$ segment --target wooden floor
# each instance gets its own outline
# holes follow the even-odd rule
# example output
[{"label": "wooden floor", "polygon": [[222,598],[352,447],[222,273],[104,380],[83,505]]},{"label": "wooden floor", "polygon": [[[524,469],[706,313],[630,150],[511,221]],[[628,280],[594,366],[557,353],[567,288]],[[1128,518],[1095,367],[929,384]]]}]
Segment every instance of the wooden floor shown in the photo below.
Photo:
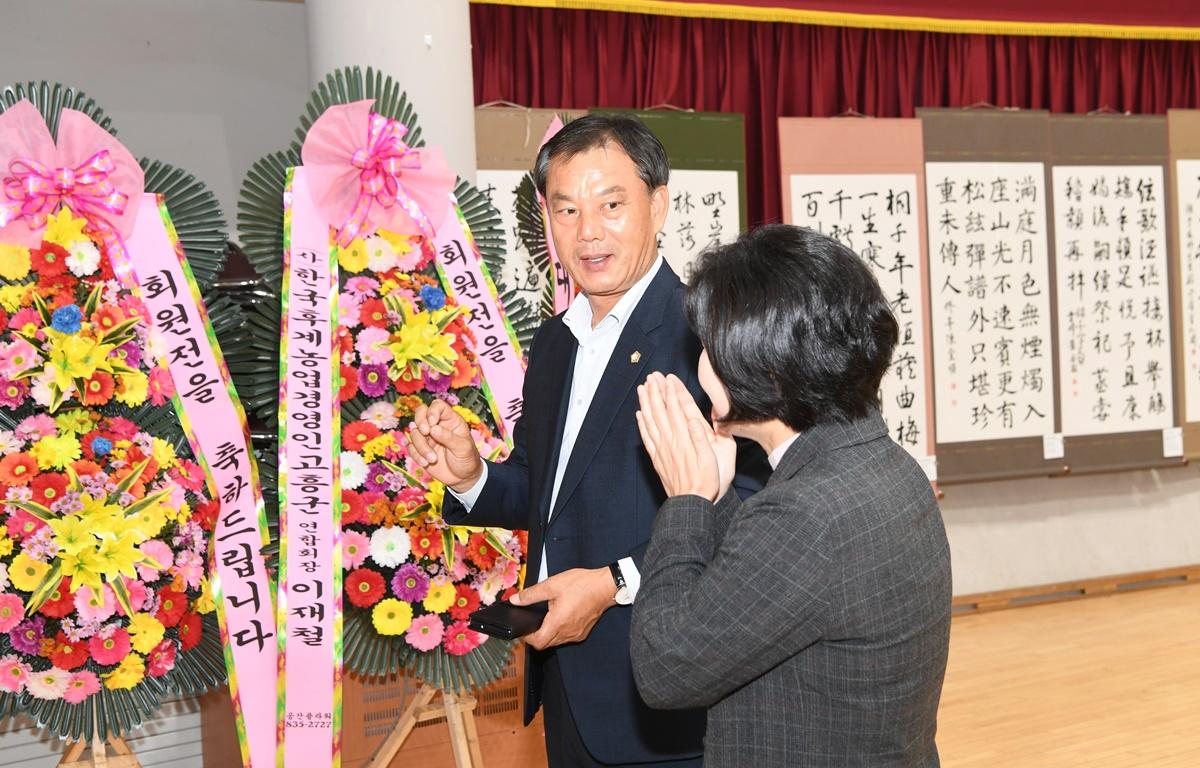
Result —
[{"label": "wooden floor", "polygon": [[1200,765],[1200,585],[1188,585],[961,617],[953,620],[949,663],[940,711],[938,742],[944,767],[1061,768],[1081,765],[1090,768],[1193,768]]}]

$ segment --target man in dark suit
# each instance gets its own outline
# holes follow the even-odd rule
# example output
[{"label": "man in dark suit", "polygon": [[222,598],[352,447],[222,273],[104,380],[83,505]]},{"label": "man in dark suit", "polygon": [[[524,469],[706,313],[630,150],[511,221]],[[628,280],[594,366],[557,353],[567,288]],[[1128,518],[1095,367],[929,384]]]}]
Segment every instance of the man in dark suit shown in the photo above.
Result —
[{"label": "man in dark suit", "polygon": [[[891,439],[878,409],[879,386],[896,341],[898,324],[867,266],[846,247],[814,231],[776,224],[758,229],[700,257],[686,298],[688,318],[705,347],[698,374],[711,402],[714,429],[678,378],[652,373],[639,391],[642,409],[637,416],[648,451],[670,497],[656,518],[633,620],[632,659],[639,690],[654,707],[709,707],[705,768],[842,768],[846,766],[929,768],[937,767],[936,720],[950,637],[951,575],[947,535],[929,483],[914,459]],[[765,489],[743,502],[721,488],[732,472],[733,435],[754,439],[767,452],[774,471]]]},{"label": "man in dark suit", "polygon": [[502,464],[482,461],[461,418],[440,401],[416,413],[410,437],[413,456],[449,488],[442,514],[451,523],[529,529],[527,586],[513,603],[550,603],[542,628],[527,638],[525,724],[543,704],[550,766],[631,765],[698,765],[705,723],[702,710],[663,712],[650,709],[636,692],[629,656],[631,609],[640,581],[639,568],[664,491],[640,443],[634,415],[638,407],[635,388],[649,370],[674,371],[696,397],[703,397],[695,368],[701,348],[682,315],[683,284],[658,254],[656,239],[667,216],[669,168],[663,146],[639,120],[622,116],[589,116],[571,122],[541,150],[534,173],[536,185],[547,201],[550,230],[560,259],[581,291],[567,311],[543,324],[532,343],[524,387],[524,413],[514,429],[514,451]]}]

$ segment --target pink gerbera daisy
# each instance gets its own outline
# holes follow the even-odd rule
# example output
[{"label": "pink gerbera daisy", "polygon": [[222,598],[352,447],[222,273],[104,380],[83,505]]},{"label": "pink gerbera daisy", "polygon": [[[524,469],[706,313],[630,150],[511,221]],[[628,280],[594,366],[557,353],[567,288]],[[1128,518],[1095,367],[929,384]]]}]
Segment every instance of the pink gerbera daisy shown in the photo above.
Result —
[{"label": "pink gerbera daisy", "polygon": [[89,650],[93,659],[101,665],[109,665],[118,664],[131,652],[131,645],[128,633],[125,629],[116,629],[109,638],[104,638],[96,635],[89,640]]},{"label": "pink gerbera daisy", "polygon": [[100,683],[98,678],[93,672],[86,670],[80,670],[69,677],[63,699],[70,704],[79,704],[100,690]]},{"label": "pink gerbera daisy", "polygon": [[89,585],[80,585],[76,591],[74,600],[76,610],[81,618],[87,621],[103,622],[110,618],[116,611],[117,604],[111,588],[107,585],[102,585],[100,590],[93,590]]},{"label": "pink gerbera daisy", "polygon": [[12,593],[2,593],[0,597],[0,633],[9,631],[24,619],[24,606],[22,600],[16,595]]},{"label": "pink gerbera daisy", "polygon": [[432,614],[425,614],[413,620],[405,635],[406,642],[418,651],[426,652],[435,649],[442,641],[444,630],[444,626],[439,616]]},{"label": "pink gerbera daisy", "polygon": [[485,638],[481,634],[469,629],[467,621],[456,621],[446,629],[443,644],[445,650],[449,655],[460,656],[465,655],[480,645]]},{"label": "pink gerbera daisy", "polygon": [[31,673],[26,681],[26,687],[29,693],[36,698],[47,700],[55,700],[63,698],[69,683],[70,673],[60,669],[53,667],[44,671]]},{"label": "pink gerbera daisy", "polygon": [[353,530],[345,530],[342,534],[342,547],[343,559],[342,564],[345,571],[361,567],[369,554],[369,540],[367,536],[360,532]]},{"label": "pink gerbera daisy", "polygon": [[0,689],[15,693],[22,692],[30,673],[30,667],[19,659],[16,655],[6,655],[0,659]]}]

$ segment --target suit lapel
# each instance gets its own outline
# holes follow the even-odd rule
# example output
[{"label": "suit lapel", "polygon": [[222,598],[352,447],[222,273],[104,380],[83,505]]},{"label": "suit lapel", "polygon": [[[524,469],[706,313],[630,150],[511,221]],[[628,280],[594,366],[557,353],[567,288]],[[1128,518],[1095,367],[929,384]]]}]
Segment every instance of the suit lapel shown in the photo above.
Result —
[{"label": "suit lapel", "polygon": [[[627,322],[603,374],[573,447],[549,522],[552,525],[575,490],[610,429],[619,410],[634,389],[634,385],[644,378],[644,372],[655,351],[654,332],[662,323],[664,309],[679,280],[664,263]],[[567,410],[563,405],[556,445],[561,447],[562,425]],[[568,379],[563,385],[569,390],[571,383]]]},{"label": "suit lapel", "polygon": [[549,334],[547,340],[546,359],[551,361],[546,383],[547,407],[555,409],[551,415],[555,430],[542,459],[542,477],[546,478],[546,489],[542,496],[538,512],[544,524],[548,514],[555,470],[564,431],[574,366],[578,347],[572,332],[559,320],[553,334]]}]

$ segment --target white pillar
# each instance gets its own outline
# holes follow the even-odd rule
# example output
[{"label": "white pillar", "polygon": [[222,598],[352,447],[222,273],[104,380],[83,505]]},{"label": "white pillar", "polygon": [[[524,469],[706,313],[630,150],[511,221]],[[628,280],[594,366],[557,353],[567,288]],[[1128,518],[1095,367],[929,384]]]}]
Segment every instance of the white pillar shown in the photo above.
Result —
[{"label": "white pillar", "polygon": [[314,86],[333,70],[352,65],[372,66],[395,79],[416,109],[426,144],[441,147],[450,166],[463,178],[476,180],[476,162],[472,68],[468,0],[306,0],[310,79]]}]

